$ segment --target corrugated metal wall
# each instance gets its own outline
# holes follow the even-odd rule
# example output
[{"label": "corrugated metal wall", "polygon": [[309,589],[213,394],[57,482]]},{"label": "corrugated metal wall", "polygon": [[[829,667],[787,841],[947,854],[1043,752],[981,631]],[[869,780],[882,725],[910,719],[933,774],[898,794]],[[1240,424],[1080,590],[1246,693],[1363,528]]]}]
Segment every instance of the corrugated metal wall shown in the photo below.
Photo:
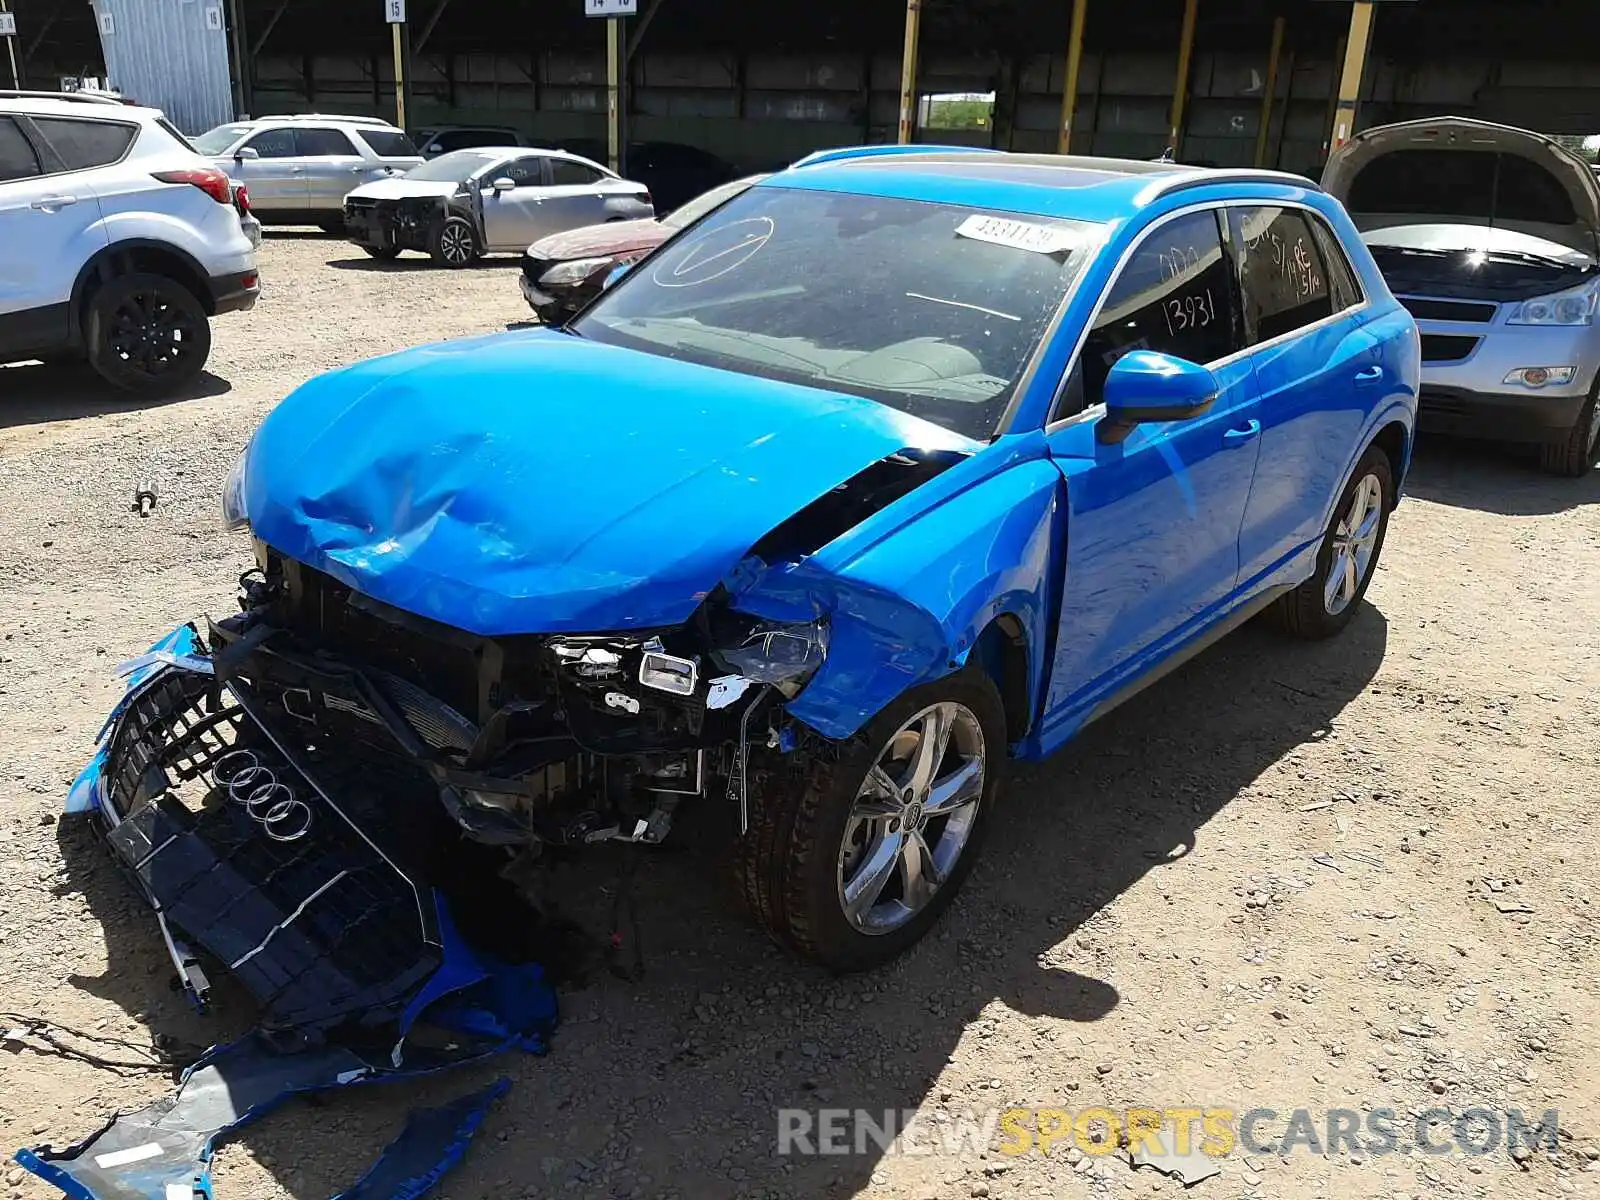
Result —
[{"label": "corrugated metal wall", "polygon": [[224,0],[92,0],[110,84],[125,95],[164,111],[173,124],[187,134],[197,134],[234,117]]}]

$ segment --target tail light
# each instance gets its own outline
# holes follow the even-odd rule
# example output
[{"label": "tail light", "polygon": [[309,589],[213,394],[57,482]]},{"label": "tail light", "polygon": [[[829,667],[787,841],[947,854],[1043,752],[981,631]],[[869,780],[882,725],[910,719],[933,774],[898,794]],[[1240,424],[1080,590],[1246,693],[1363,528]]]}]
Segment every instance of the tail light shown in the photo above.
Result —
[{"label": "tail light", "polygon": [[641,194],[640,199],[644,204],[654,208],[653,198],[647,189]]},{"label": "tail light", "polygon": [[233,203],[230,180],[224,172],[214,167],[201,167],[152,173],[154,178],[165,183],[187,184],[197,187],[218,203],[226,205]]},{"label": "tail light", "polygon": [[241,216],[251,214],[251,204],[247,186],[239,185],[234,191],[234,204]]}]

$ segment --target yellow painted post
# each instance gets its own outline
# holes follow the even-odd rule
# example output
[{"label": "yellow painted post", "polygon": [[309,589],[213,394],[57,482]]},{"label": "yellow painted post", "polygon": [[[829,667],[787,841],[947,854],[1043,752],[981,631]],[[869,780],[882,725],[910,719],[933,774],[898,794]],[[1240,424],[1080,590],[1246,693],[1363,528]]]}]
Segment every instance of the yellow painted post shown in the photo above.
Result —
[{"label": "yellow painted post", "polygon": [[907,0],[906,11],[897,144],[910,144],[913,140],[917,102],[917,59],[921,4],[921,0]]},{"label": "yellow painted post", "polygon": [[404,70],[404,59],[402,43],[402,23],[391,23],[395,85],[395,97],[397,116],[397,127],[403,130],[407,128],[407,117],[405,101]]},{"label": "yellow painted post", "polygon": [[1168,147],[1176,159],[1181,149],[1183,120],[1188,87],[1190,64],[1194,39],[1198,0],[1186,0],[1180,38],[1178,65],[1171,114],[1171,127],[1169,133]]},{"label": "yellow painted post", "polygon": [[1083,36],[1087,4],[1087,0],[1073,0],[1069,38],[1066,60],[1060,127],[1058,135],[1058,153],[1070,154],[1082,53]]},{"label": "yellow painted post", "polygon": [[606,18],[607,34],[607,106],[608,128],[608,164],[613,171],[620,171],[619,161],[621,144],[620,131],[620,108],[621,52],[620,19],[616,17]]},{"label": "yellow painted post", "polygon": [[1350,139],[1353,133],[1367,55],[1369,51],[1373,28],[1374,6],[1372,0],[1354,0],[1346,43],[1329,149],[1330,153],[1337,150]]},{"label": "yellow painted post", "polygon": [[1259,168],[1264,167],[1270,127],[1286,21],[1281,15],[1274,18],[1269,54],[1264,86],[1254,160],[1254,167]]}]

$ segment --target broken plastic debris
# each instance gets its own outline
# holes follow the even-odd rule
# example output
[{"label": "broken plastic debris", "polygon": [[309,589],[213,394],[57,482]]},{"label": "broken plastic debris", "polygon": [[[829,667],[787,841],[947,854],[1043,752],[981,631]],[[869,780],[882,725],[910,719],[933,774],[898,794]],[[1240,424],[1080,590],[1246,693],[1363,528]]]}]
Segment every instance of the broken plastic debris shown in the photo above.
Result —
[{"label": "broken plastic debris", "polygon": [[[1135,1168],[1148,1166],[1179,1181],[1187,1188],[1221,1172],[1221,1166],[1216,1158],[1194,1147],[1186,1154],[1168,1153],[1168,1130],[1152,1130],[1142,1134],[1139,1146],[1129,1153],[1130,1165]],[[1153,1138],[1160,1142],[1163,1152],[1159,1155],[1152,1155],[1147,1148],[1145,1138]]]},{"label": "broken plastic debris", "polygon": [[435,1108],[416,1110],[408,1115],[404,1128],[369,1171],[348,1190],[340,1193],[332,1200],[412,1200],[423,1195],[460,1161],[494,1103],[510,1088],[510,1079],[502,1078],[488,1086]]}]

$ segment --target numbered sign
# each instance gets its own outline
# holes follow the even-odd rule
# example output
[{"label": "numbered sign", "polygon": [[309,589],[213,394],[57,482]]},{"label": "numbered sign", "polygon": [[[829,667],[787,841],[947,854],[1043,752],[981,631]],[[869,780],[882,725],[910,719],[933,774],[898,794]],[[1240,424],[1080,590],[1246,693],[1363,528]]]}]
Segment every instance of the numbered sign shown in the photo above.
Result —
[{"label": "numbered sign", "polygon": [[406,12],[406,0],[384,0],[386,22],[393,24],[405,23],[407,19]]},{"label": "numbered sign", "polygon": [[0,37],[15,37],[17,30],[15,14],[7,12],[0,12]]},{"label": "numbered sign", "polygon": [[585,12],[587,17],[602,17],[606,18],[636,15],[638,10],[637,0],[585,0]]}]

